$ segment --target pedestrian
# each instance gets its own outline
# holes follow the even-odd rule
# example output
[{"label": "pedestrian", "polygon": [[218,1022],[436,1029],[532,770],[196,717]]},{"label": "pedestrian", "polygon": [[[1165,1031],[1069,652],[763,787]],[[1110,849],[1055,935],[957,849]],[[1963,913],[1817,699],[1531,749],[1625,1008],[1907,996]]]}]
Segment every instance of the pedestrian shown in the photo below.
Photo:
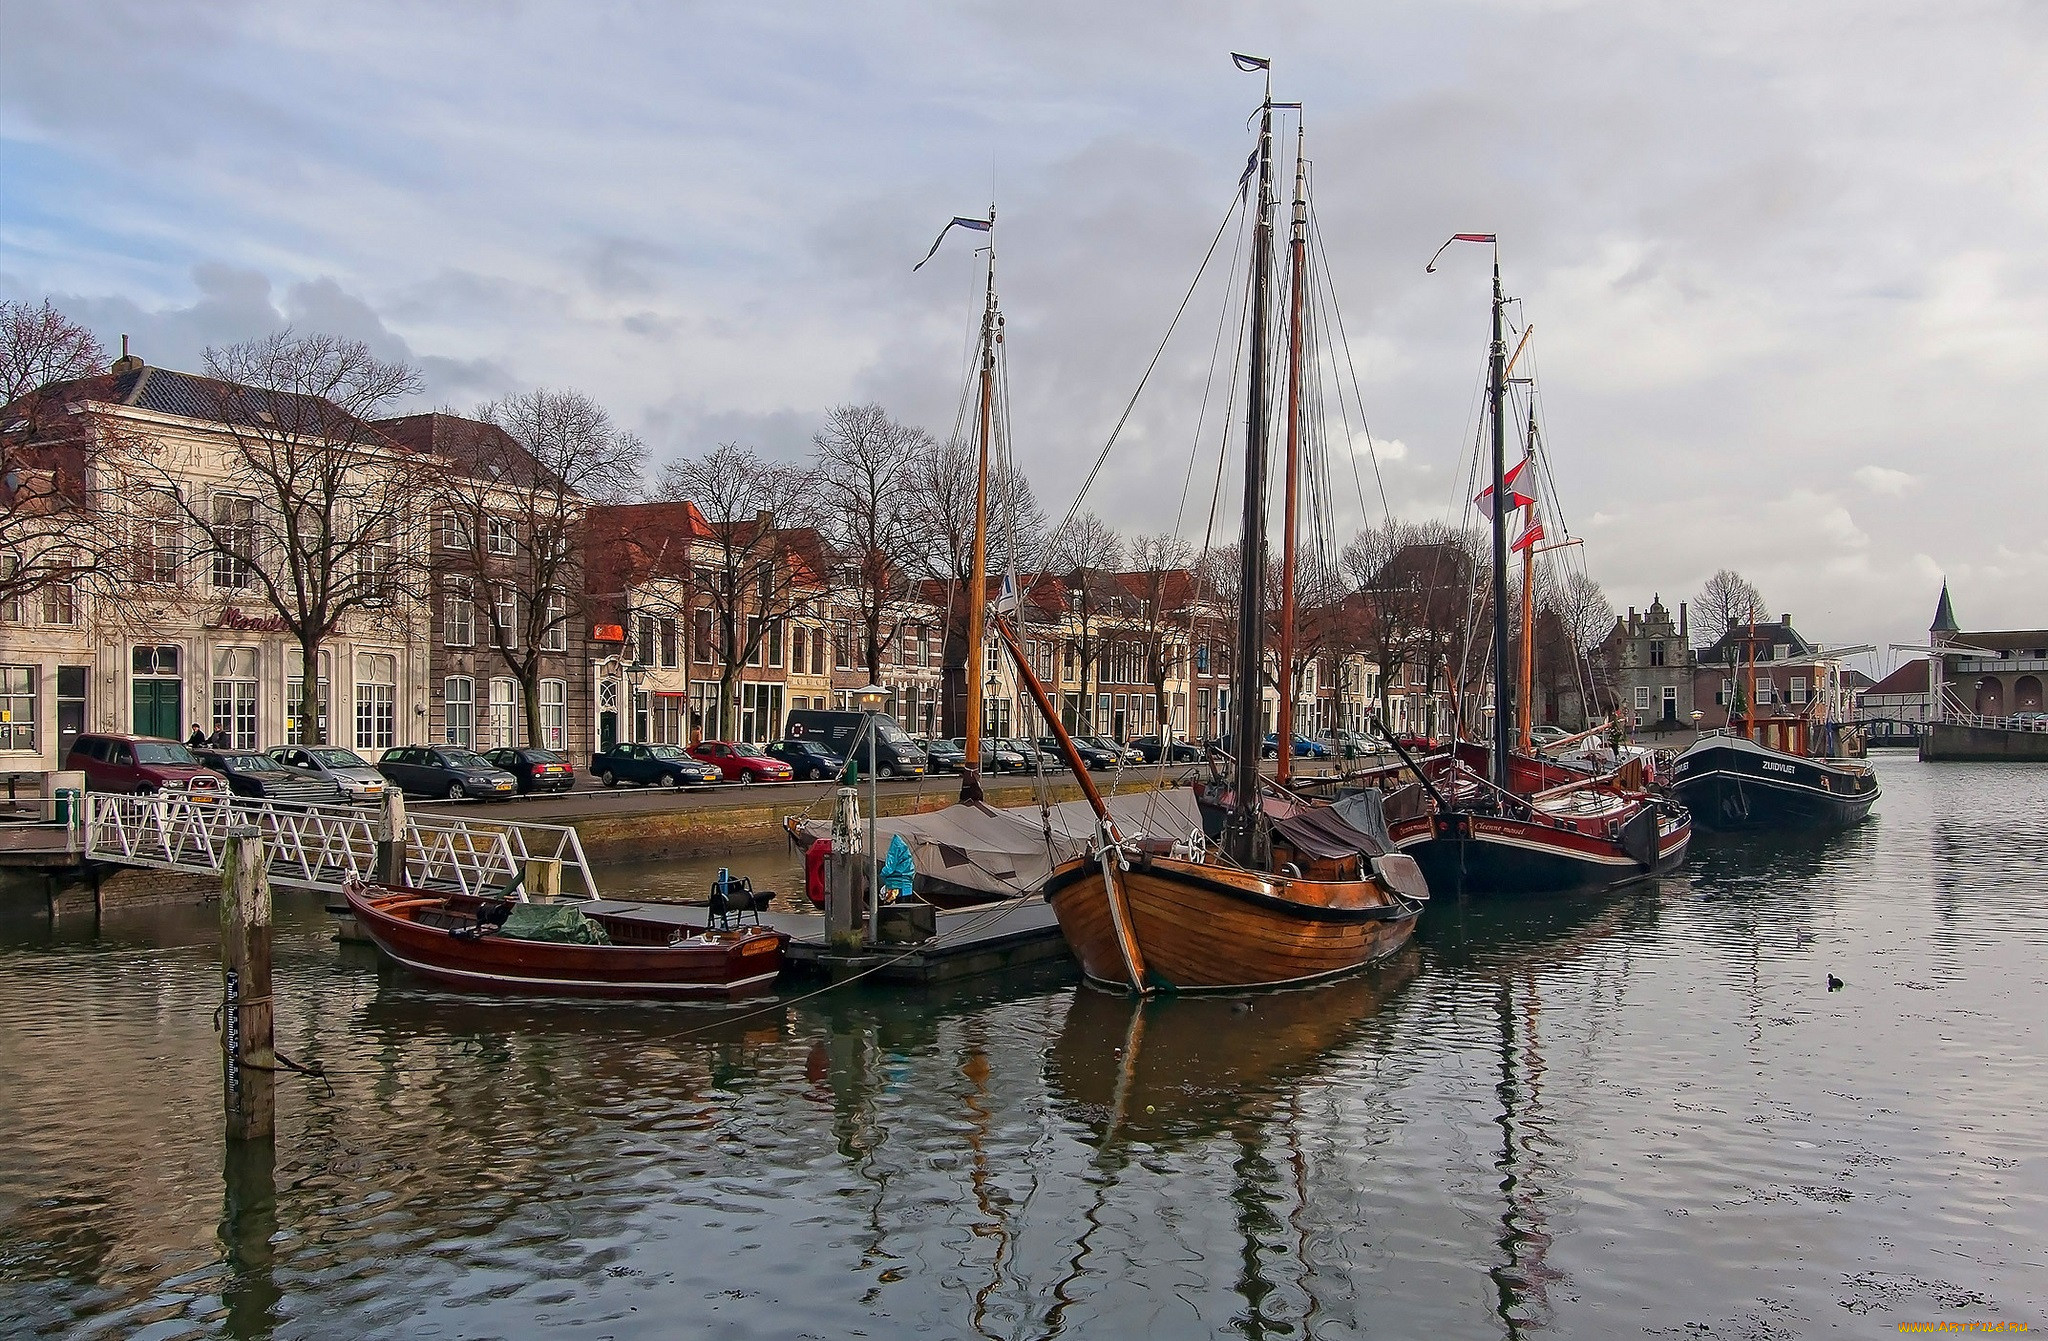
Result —
[{"label": "pedestrian", "polygon": [[208,742],[208,738],[201,725],[195,724],[186,742],[187,746],[195,749],[205,747]]},{"label": "pedestrian", "polygon": [[206,742],[212,749],[228,749],[231,745],[230,737],[224,728],[217,727]]}]

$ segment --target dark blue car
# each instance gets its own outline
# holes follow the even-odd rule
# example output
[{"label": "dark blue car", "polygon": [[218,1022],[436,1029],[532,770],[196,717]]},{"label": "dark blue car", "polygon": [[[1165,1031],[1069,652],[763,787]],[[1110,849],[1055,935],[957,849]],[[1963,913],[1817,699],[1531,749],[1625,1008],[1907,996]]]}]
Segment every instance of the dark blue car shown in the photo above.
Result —
[{"label": "dark blue car", "polygon": [[806,738],[777,740],[764,747],[764,754],[788,764],[794,781],[826,780],[839,776],[845,769],[845,760],[818,741]]}]

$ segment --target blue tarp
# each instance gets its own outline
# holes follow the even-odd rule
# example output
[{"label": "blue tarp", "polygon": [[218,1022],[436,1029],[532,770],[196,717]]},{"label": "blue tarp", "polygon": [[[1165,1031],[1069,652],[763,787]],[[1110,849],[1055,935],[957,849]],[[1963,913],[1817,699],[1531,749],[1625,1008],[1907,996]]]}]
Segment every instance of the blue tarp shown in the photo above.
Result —
[{"label": "blue tarp", "polygon": [[880,871],[880,883],[885,901],[906,900],[912,898],[912,885],[915,868],[911,849],[900,832],[892,838]]}]

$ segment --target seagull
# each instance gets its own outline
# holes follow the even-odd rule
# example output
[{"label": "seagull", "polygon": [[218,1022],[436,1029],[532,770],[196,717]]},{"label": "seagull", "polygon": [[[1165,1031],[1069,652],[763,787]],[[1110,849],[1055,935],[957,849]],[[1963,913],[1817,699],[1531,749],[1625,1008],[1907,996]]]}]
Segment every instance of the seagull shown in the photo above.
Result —
[{"label": "seagull", "polygon": [[1843,981],[1835,976],[1830,972],[1826,979],[1828,992],[1834,992],[1840,990],[1844,985]]}]

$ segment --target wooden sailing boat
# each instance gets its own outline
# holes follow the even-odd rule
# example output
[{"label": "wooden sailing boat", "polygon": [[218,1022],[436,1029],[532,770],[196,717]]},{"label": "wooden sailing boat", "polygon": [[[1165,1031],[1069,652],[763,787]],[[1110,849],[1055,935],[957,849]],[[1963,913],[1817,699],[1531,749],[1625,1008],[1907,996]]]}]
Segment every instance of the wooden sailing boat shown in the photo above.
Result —
[{"label": "wooden sailing boat", "polygon": [[[995,626],[1098,818],[1098,846],[1091,855],[1056,866],[1044,892],[1089,979],[1136,992],[1236,989],[1301,983],[1353,971],[1396,951],[1408,940],[1429,892],[1413,862],[1327,808],[1267,803],[1259,770],[1265,626],[1268,287],[1273,251],[1272,102],[1269,70],[1257,153],[1258,195],[1252,266],[1248,400],[1240,559],[1238,644],[1233,666],[1234,738],[1238,745],[1229,817],[1217,844],[1193,833],[1164,841],[1123,834],[1103,803],[1009,623],[999,615]],[[1306,223],[1306,205],[1298,198],[1293,219],[1298,282]],[[1306,176],[1297,168],[1298,197]]]},{"label": "wooden sailing boat", "polygon": [[[1490,748],[1483,752],[1460,749],[1422,766],[1428,804],[1390,826],[1400,849],[1414,857],[1434,889],[1510,893],[1608,887],[1673,869],[1682,862],[1691,834],[1691,816],[1683,805],[1647,791],[1641,765],[1630,761],[1611,773],[1587,778],[1515,749],[1516,702],[1527,702],[1530,686],[1510,679],[1507,601],[1509,482],[1505,458],[1505,397],[1507,360],[1503,315],[1505,305],[1495,236],[1462,233],[1451,240],[1495,244],[1488,396],[1491,425],[1491,499],[1494,709]],[[1534,574],[1525,568],[1525,593]]]}]

